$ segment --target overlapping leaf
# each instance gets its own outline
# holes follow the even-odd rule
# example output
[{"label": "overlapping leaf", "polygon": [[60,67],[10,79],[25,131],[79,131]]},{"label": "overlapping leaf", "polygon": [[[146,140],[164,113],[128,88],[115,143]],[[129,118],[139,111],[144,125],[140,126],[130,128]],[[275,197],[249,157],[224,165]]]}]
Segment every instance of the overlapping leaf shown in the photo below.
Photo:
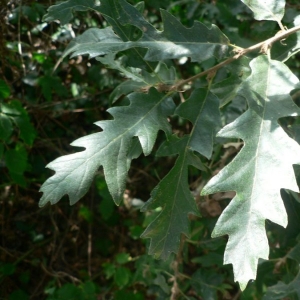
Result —
[{"label": "overlapping leaf", "polygon": [[41,190],[44,193],[40,201],[41,207],[48,202],[57,203],[66,193],[69,197],[70,203],[73,204],[85,195],[93,179],[95,173],[102,164],[106,180],[110,192],[115,202],[119,204],[123,197],[127,175],[128,166],[133,158],[129,153],[133,138],[137,136],[144,152],[145,156],[150,153],[155,142],[158,130],[162,130],[166,132],[170,132],[170,127],[166,117],[173,112],[174,106],[172,99],[158,92],[154,89],[151,89],[148,94],[134,93],[129,95],[130,105],[126,107],[115,107],[108,110],[115,120],[97,122],[96,124],[104,130],[102,132],[89,135],[75,141],[71,145],[85,148],[85,150],[74,154],[63,156],[50,163],[47,167],[57,172],[42,185]]},{"label": "overlapping leaf", "polygon": [[49,10],[48,8],[48,13],[43,17],[43,21],[49,22],[51,21],[58,20],[60,21],[62,25],[67,24],[73,17],[73,11],[85,11],[90,9],[94,9],[98,6],[95,5],[95,0],[69,0],[58,4],[50,6]]},{"label": "overlapping leaf", "polygon": [[[150,61],[157,61],[185,57],[189,57],[194,61],[202,62],[212,57],[220,59],[227,55],[229,42],[225,35],[213,24],[210,29],[200,22],[196,22],[192,28],[186,28],[174,17],[163,9],[161,12],[163,20],[164,31],[160,32],[142,18],[136,18],[128,19],[128,23],[132,21],[134,25],[138,27],[143,33],[142,37],[136,41],[130,41],[124,42],[119,36],[115,34],[114,30],[110,27],[102,29],[94,28],[89,29],[70,43],[65,52],[64,56],[71,54],[74,56],[87,54],[91,57],[105,55],[111,52],[117,52],[136,47],[147,48],[148,50],[144,58]],[[139,14],[138,10],[134,10]]]},{"label": "overlapping leaf", "polygon": [[171,252],[177,252],[179,246],[181,233],[189,236],[189,223],[188,214],[199,215],[195,201],[190,191],[188,183],[188,166],[191,165],[201,170],[205,170],[200,159],[193,151],[195,151],[209,157],[211,156],[214,136],[220,119],[218,107],[219,103],[218,98],[206,89],[196,89],[189,99],[178,107],[175,113],[193,122],[194,126],[190,134],[180,139],[174,136],[167,142],[162,145],[157,154],[159,156],[166,156],[180,154],[172,170],[166,175],[152,192],[151,197],[142,209],[144,211],[156,208],[161,206],[163,209],[156,219],[149,225],[141,237],[147,238],[151,238],[149,253],[156,257],[165,259],[169,256]]},{"label": "overlapping leaf", "polygon": [[267,20],[280,21],[284,15],[285,7],[285,0],[241,0],[244,4],[248,6],[253,12],[254,14],[254,18],[258,20]]},{"label": "overlapping leaf", "polygon": [[287,226],[287,217],[280,193],[281,188],[298,191],[293,169],[293,164],[300,163],[300,146],[287,135],[278,123],[278,118],[299,114],[299,109],[293,102],[289,94],[292,89],[298,84],[298,80],[283,63],[270,60],[265,56],[259,56],[250,63],[252,74],[244,83],[239,93],[248,100],[249,109],[232,123],[226,126],[219,132],[219,136],[230,138],[242,138],[245,144],[241,151],[232,162],[211,179],[201,193],[206,195],[222,191],[236,191],[236,195],[220,217],[213,232],[213,237],[229,235],[224,260],[225,264],[233,264],[235,280],[239,282],[242,289],[246,287],[248,280],[256,278],[257,264],[259,258],[268,259],[269,251],[267,237],[265,231],[265,220],[268,219],[282,226]]},{"label": "overlapping leaf", "polygon": [[[123,74],[132,79],[131,80],[127,80],[118,85],[110,95],[110,100],[113,104],[121,95],[126,95],[134,91],[142,90],[147,89],[151,86],[157,86],[159,90],[163,91],[166,88],[175,83],[176,77],[176,71],[174,67],[169,68],[163,63],[159,63],[153,73],[149,73],[144,70],[134,69],[134,73],[131,72],[132,68],[127,68]],[[102,58],[97,59],[104,63],[107,62],[107,58],[112,55],[109,54]],[[114,68],[118,68],[119,63],[111,62],[110,66]],[[121,71],[125,68],[120,65],[119,70]]]},{"label": "overlapping leaf", "polygon": [[211,85],[211,90],[220,100],[220,107],[224,106],[236,97],[237,91],[244,80],[250,75],[250,71],[249,66],[250,59],[244,56],[230,64],[226,67],[230,74],[227,78],[221,81],[215,83]]}]

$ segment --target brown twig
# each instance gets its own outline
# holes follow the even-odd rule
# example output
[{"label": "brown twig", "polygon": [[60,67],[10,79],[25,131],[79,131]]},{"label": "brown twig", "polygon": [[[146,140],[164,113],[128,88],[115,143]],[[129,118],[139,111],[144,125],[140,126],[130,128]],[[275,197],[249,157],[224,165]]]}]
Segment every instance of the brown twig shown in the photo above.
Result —
[{"label": "brown twig", "polygon": [[272,44],[278,41],[282,40],[286,38],[290,35],[300,30],[300,25],[299,25],[290,29],[280,32],[274,36],[262,42],[256,44],[245,49],[237,47],[236,48],[236,54],[233,56],[209,69],[195,75],[187,79],[179,81],[179,82],[173,85],[170,89],[170,91],[177,91],[181,89],[184,85],[189,83],[199,78],[209,74],[213,72],[215,72],[224,66],[229,64],[252,51],[265,49],[270,48]]}]

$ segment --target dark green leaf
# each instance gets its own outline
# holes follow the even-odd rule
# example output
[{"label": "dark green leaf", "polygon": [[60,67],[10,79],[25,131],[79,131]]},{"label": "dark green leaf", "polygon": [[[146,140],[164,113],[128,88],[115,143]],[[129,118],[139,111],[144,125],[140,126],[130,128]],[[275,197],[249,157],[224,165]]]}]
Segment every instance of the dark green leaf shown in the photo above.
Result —
[{"label": "dark green leaf", "polygon": [[125,267],[117,267],[114,276],[114,281],[117,286],[121,288],[127,285],[129,282],[131,275],[131,273],[129,269]]},{"label": "dark green leaf", "polygon": [[189,237],[189,223],[188,214],[192,214],[199,215],[197,207],[188,185],[188,166],[191,165],[201,170],[205,170],[200,159],[192,151],[196,151],[208,157],[211,155],[215,132],[220,120],[218,107],[219,103],[218,99],[206,89],[196,89],[189,99],[176,110],[176,114],[189,119],[194,125],[190,134],[179,139],[174,136],[160,147],[157,154],[161,156],[179,154],[174,167],[161,181],[151,193],[151,197],[141,210],[144,211],[157,208],[161,206],[163,209],[156,219],[148,226],[142,236],[145,238],[151,238],[149,253],[161,258],[165,259],[169,256],[171,252],[177,252],[180,242],[181,232]]},{"label": "dark green leaf", "polygon": [[93,0],[69,0],[63,2],[56,5],[50,6],[47,13],[43,18],[43,21],[48,22],[56,20],[60,21],[61,25],[67,24],[73,17],[73,11],[85,11],[89,9],[94,9],[96,8],[95,1]]},{"label": "dark green leaf", "polygon": [[14,149],[7,150],[5,153],[5,161],[8,168],[11,173],[16,173],[21,174],[26,170],[27,164],[27,153],[24,147],[23,147],[19,145]]},{"label": "dark green leaf", "polygon": [[5,99],[9,97],[11,92],[10,93],[10,89],[9,87],[4,80],[0,80],[0,100],[3,99]]},{"label": "dark green leaf", "polygon": [[11,116],[12,119],[18,127],[20,131],[20,138],[27,144],[31,146],[33,143],[36,137],[36,131],[32,124],[31,124],[27,111],[23,108],[21,103],[17,100],[14,100],[9,103],[10,110],[15,112],[15,114]]},{"label": "dark green leaf", "polygon": [[78,287],[73,284],[67,283],[68,284],[64,284],[61,288],[60,287],[57,293],[58,299],[63,300],[77,299],[79,300],[84,299],[82,292]]},{"label": "dark green leaf", "polygon": [[287,257],[288,257],[296,261],[300,264],[300,243],[299,241],[295,247],[294,247],[288,252]]},{"label": "dark green leaf", "polygon": [[13,291],[10,295],[8,299],[9,300],[28,300],[29,298],[28,294],[22,290],[18,289],[18,290]]},{"label": "dark green leaf", "polygon": [[64,57],[70,54],[73,56],[88,54],[90,57],[94,57],[107,54],[113,52],[123,51],[130,48],[137,47],[147,48],[148,50],[144,58],[150,61],[159,61],[169,59],[185,57],[189,57],[194,61],[202,62],[212,57],[220,59],[227,55],[229,42],[225,35],[213,24],[210,29],[200,22],[196,22],[192,28],[186,28],[174,17],[165,11],[161,11],[164,27],[164,31],[160,32],[145,21],[139,11],[136,9],[136,16],[131,14],[129,19],[125,21],[136,26],[142,30],[143,35],[139,40],[125,42],[115,34],[111,27],[101,29],[93,28],[89,29],[71,42],[64,53]]},{"label": "dark green leaf", "polygon": [[8,139],[11,135],[13,131],[13,128],[11,120],[8,116],[0,112],[0,140],[4,140],[4,141]]},{"label": "dark green leaf", "polygon": [[202,270],[197,270],[193,275],[191,279],[192,286],[193,286],[197,293],[198,294],[204,298],[202,299],[209,300],[213,300],[217,299],[217,293],[223,280],[223,276],[215,273]]},{"label": "dark green leaf", "polygon": [[291,296],[297,296],[298,300],[300,297],[300,271],[295,278],[295,279],[288,284],[282,283],[284,282],[279,282],[275,285],[271,287],[268,288],[267,292],[264,297],[263,300],[277,300],[286,299],[286,297]]}]

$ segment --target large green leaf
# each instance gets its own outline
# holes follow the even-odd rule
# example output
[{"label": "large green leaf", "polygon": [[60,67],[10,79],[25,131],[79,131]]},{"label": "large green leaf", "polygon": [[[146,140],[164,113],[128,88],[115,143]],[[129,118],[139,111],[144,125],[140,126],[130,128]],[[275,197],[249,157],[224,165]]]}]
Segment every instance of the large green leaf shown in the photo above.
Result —
[{"label": "large green leaf", "polygon": [[254,18],[258,20],[267,20],[280,21],[284,15],[285,7],[285,0],[241,0],[244,4],[248,6],[253,12],[254,14]]},{"label": "large green leaf", "polygon": [[163,20],[164,30],[161,32],[153,28],[150,24],[145,28],[145,22],[139,18],[131,21],[144,32],[142,36],[138,41],[130,41],[124,42],[120,37],[116,35],[113,29],[109,27],[103,29],[93,28],[87,30],[80,36],[74,39],[69,45],[64,53],[64,57],[70,54],[74,56],[87,54],[91,57],[105,55],[111,52],[117,52],[136,47],[147,48],[148,50],[144,58],[150,61],[157,61],[185,57],[189,57],[194,61],[202,62],[212,57],[220,59],[227,55],[229,42],[225,35],[214,25],[210,28],[197,21],[192,28],[186,28],[174,17],[163,9],[161,12]]},{"label": "large green leaf", "polygon": [[171,252],[177,252],[179,246],[181,234],[189,235],[189,223],[188,214],[192,214],[199,215],[196,204],[188,185],[188,167],[191,165],[201,170],[205,169],[200,159],[193,151],[200,153],[208,157],[211,155],[213,142],[216,129],[219,123],[219,99],[207,90],[203,89],[196,89],[189,99],[176,109],[176,114],[188,119],[193,122],[194,126],[190,134],[180,139],[174,136],[160,147],[157,154],[159,156],[179,155],[174,166],[171,170],[160,182],[151,193],[151,197],[141,210],[144,211],[162,207],[162,211],[158,216],[146,229],[142,236],[145,238],[151,238],[149,253],[156,257],[165,259],[169,256]]},{"label": "large green leaf", "polygon": [[134,156],[129,155],[130,147],[135,136],[138,138],[143,150],[144,154],[147,155],[151,152],[159,129],[169,133],[170,127],[166,117],[174,111],[174,104],[171,98],[158,92],[154,89],[151,89],[148,94],[138,93],[129,94],[130,105],[125,107],[117,107],[111,108],[107,111],[114,117],[114,120],[97,122],[96,124],[104,130],[99,133],[92,134],[74,141],[71,145],[86,148],[86,150],[73,154],[60,157],[49,164],[47,167],[57,172],[42,185],[41,190],[44,193],[40,201],[40,205],[42,206],[49,202],[53,204],[59,201],[64,195],[68,194],[72,205],[85,195],[93,179],[95,173],[102,164],[106,180],[110,192],[115,202],[119,204],[123,197],[128,168],[128,164]]},{"label": "large green leaf", "polygon": [[62,2],[56,5],[50,6],[47,13],[43,18],[43,21],[50,22],[50,21],[59,20],[61,24],[62,25],[67,24],[73,17],[73,11],[85,11],[89,9],[94,9],[98,6],[95,5],[95,0],[70,0]]},{"label": "large green leaf", "polygon": [[244,146],[238,155],[234,158],[232,162],[211,179],[202,191],[202,196],[223,191],[236,191],[236,195],[220,217],[213,232],[212,237],[228,234],[229,238],[225,253],[224,264],[233,263],[235,280],[239,282],[242,289],[246,287],[248,280],[256,278],[257,264],[259,258],[268,259],[269,252],[267,237],[265,231],[265,222],[266,218],[284,227],[288,224],[284,205],[280,195],[280,189],[282,188],[298,191],[293,169],[293,164],[300,164],[300,146],[287,135],[278,123],[278,118],[299,114],[299,109],[293,102],[289,94],[298,83],[298,79],[293,75],[286,65],[277,61],[268,60],[267,56],[262,55],[253,60],[250,64],[252,73],[241,87],[239,94],[247,99],[249,109],[232,123],[223,128],[218,135],[225,138],[241,138],[244,142]]}]

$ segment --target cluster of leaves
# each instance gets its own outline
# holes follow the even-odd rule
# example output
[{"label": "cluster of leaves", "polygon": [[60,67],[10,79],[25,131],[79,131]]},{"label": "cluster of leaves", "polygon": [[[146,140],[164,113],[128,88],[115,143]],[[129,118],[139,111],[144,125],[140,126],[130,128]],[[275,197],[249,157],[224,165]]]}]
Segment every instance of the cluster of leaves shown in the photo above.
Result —
[{"label": "cluster of leaves", "polygon": [[36,135],[35,129],[30,122],[27,111],[23,108],[21,102],[17,100],[11,100],[5,104],[4,100],[10,96],[10,90],[8,85],[2,80],[0,82],[0,101],[4,101],[0,104],[0,158],[3,158],[4,165],[9,169],[9,174],[14,183],[25,186],[26,182],[24,176],[24,172],[27,166],[27,157],[26,146],[32,146]]},{"label": "cluster of leaves", "polygon": [[[143,4],[131,5],[124,0],[104,1],[99,4],[69,0],[50,8],[44,20],[50,21],[58,19],[63,25],[72,19],[72,11],[91,9],[101,13],[110,26],[103,28],[91,28],[73,40],[65,50],[63,57],[85,55],[95,58],[110,68],[120,70],[129,80],[117,87],[118,95],[125,94],[130,105],[108,109],[114,120],[96,122],[103,131],[76,140],[71,146],[84,147],[84,151],[60,157],[47,166],[56,172],[40,187],[43,194],[39,205],[54,204],[67,194],[72,205],[86,193],[99,166],[103,167],[108,189],[117,205],[123,198],[128,171],[132,160],[143,154],[148,156],[152,150],[159,130],[165,131],[166,140],[157,151],[158,156],[178,155],[175,165],[152,191],[150,200],[143,206],[142,211],[163,207],[161,212],[141,236],[150,239],[149,253],[158,258],[167,259],[170,253],[178,251],[182,233],[189,237],[189,214],[198,215],[197,206],[188,186],[188,167],[192,166],[205,172],[206,167],[203,162],[211,158],[216,133],[222,121],[219,111],[220,99],[228,97],[228,85],[240,97],[247,101],[247,110],[235,120],[218,131],[218,137],[243,140],[244,146],[232,162],[211,179],[202,190],[201,194],[206,195],[235,190],[236,195],[220,216],[213,232],[213,237],[230,235],[225,252],[224,264],[233,264],[235,279],[244,291],[249,280],[256,278],[258,259],[268,259],[269,251],[265,225],[267,219],[283,227],[287,227],[287,216],[280,193],[281,189],[299,191],[292,166],[300,163],[300,148],[297,142],[290,138],[279,123],[280,118],[298,115],[300,111],[289,94],[300,87],[298,79],[283,62],[300,50],[297,38],[296,45],[287,44],[281,54],[276,50],[277,61],[273,59],[272,46],[269,41],[261,45],[262,52],[245,66],[245,58],[234,69],[235,74],[244,67],[249,69],[246,75],[235,76],[215,74],[217,69],[212,68],[208,74],[207,84],[199,88],[188,87],[176,81],[176,76],[166,76],[165,73],[174,74],[173,69],[162,62],[187,57],[193,62],[200,64],[208,60],[223,61],[231,57],[233,52],[239,52],[232,59],[236,59],[247,52],[231,44],[229,40],[215,25],[208,26],[196,21],[191,28],[185,28],[174,16],[161,9],[163,31],[158,30],[147,21],[142,14]],[[253,11],[255,20],[275,21],[285,30],[281,22],[285,11],[285,0],[263,1],[244,1],[245,4]],[[171,114],[188,120],[194,125],[189,133],[180,137],[172,135],[168,119]],[[179,105],[175,105],[174,98],[178,88],[194,88],[188,99]],[[137,58],[133,64],[133,55]]]},{"label": "cluster of leaves", "polygon": [[[0,154],[1,186],[0,201],[4,218],[0,220],[1,228],[0,283],[5,287],[0,293],[4,299],[49,299],[145,299],[268,299],[299,298],[299,201],[297,193],[299,182],[299,145],[298,94],[300,35],[299,30],[298,1],[269,0],[265,1],[175,1],[171,0],[128,3],[124,0],[82,1],[68,0],[52,6],[46,1],[42,2],[10,3],[0,31],[5,29],[6,49],[0,67],[4,77],[0,84]],[[64,202],[56,206],[46,206],[40,210],[36,207],[39,186],[51,173],[44,168],[46,162],[73,150],[68,144],[71,140],[90,133],[71,144],[81,148],[77,153],[60,157],[47,166],[56,172],[40,187],[43,194],[40,205],[57,202],[66,194],[72,204],[84,197],[80,204],[70,207]],[[243,294],[234,281],[239,281]],[[144,254],[147,248],[151,256]]]}]

